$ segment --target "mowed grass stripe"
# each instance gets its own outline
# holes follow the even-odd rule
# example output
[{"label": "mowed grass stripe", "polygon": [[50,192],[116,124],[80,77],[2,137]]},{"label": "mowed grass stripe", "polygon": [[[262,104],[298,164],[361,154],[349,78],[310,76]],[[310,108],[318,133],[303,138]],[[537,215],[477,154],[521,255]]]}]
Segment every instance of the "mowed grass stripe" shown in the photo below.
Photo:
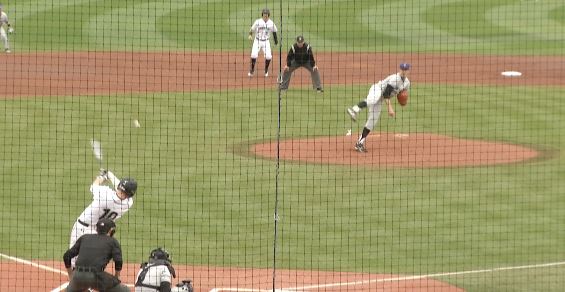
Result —
[{"label": "mowed grass stripe", "polygon": [[[7,237],[12,231],[10,227],[1,231],[9,240],[2,242],[3,251],[24,253],[29,258],[56,258],[65,250],[69,231],[76,217],[90,200],[87,188],[98,168],[88,145],[89,138],[99,135],[105,149],[106,164],[118,173],[137,177],[142,186],[134,208],[121,222],[120,236],[129,258],[142,258],[149,246],[164,244],[178,250],[177,261],[182,263],[267,267],[272,241],[272,195],[274,191],[273,161],[233,153],[233,146],[250,141],[275,139],[276,100],[269,91],[240,90],[232,92],[196,92],[188,94],[159,94],[101,97],[78,97],[12,100],[3,102],[4,185],[10,196],[2,211],[5,224],[26,230],[47,229],[54,231],[36,240],[26,237]],[[496,263],[512,265],[531,259],[548,262],[558,256],[554,247],[565,238],[564,234],[554,231],[560,227],[559,215],[565,203],[557,194],[565,187],[559,178],[564,171],[562,157],[533,163],[475,168],[395,170],[301,164],[282,162],[279,183],[281,199],[280,266],[289,268],[406,273],[413,274],[465,269]],[[488,95],[472,87],[415,85],[410,107],[399,109],[397,120],[383,116],[377,130],[400,132],[434,132],[466,138],[481,138],[558,149],[563,136],[557,122],[563,114],[560,97],[564,91],[556,87],[546,102],[533,110],[527,102],[539,89],[491,88]],[[351,87],[331,87],[323,97],[329,102],[313,102],[320,97],[307,90],[291,90],[283,102],[283,139],[316,135],[343,135],[346,128],[353,126],[354,135],[362,125],[351,125],[343,109],[360,97],[351,95]],[[136,130],[131,124],[135,117],[143,126]],[[146,226],[166,226],[166,230],[158,231]],[[17,123],[17,116],[34,116]],[[34,209],[32,213],[20,212],[21,208]],[[364,87],[358,86],[355,92],[363,92]],[[544,113],[553,120],[542,119]]]},{"label": "mowed grass stripe", "polygon": [[[15,47],[25,51],[64,50],[126,50],[139,51],[180,50],[207,51],[234,50],[249,51],[251,46],[246,36],[252,22],[259,17],[261,8],[267,6],[271,8],[273,19],[281,29],[280,35],[283,39],[283,52],[291,44],[296,35],[303,33],[318,51],[387,51],[420,52],[441,51],[489,54],[523,54],[529,52],[540,54],[563,54],[563,25],[559,18],[562,7],[554,3],[508,0],[484,1],[459,1],[451,0],[440,3],[434,0],[418,1],[333,1],[308,3],[290,2],[281,4],[274,2],[252,4],[247,1],[176,1],[165,3],[145,0],[114,2],[107,0],[90,2],[57,2],[37,8],[26,2],[16,5],[18,34],[11,36]],[[544,19],[540,24],[534,19]]]}]

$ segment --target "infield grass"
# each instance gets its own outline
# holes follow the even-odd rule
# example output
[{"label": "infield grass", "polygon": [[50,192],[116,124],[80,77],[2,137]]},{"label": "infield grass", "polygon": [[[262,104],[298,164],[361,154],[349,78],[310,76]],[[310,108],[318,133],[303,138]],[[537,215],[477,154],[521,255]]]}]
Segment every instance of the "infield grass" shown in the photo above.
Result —
[{"label": "infield grass", "polygon": [[[118,174],[136,177],[141,185],[133,208],[117,225],[127,262],[141,262],[154,246],[167,246],[176,263],[217,266],[272,267],[273,218],[276,187],[274,162],[238,152],[253,142],[276,139],[277,115],[276,91],[269,89],[181,93],[155,93],[101,96],[31,97],[0,101],[0,200],[0,252],[30,259],[60,260],[67,246],[71,225],[90,200],[88,188],[99,167],[90,150],[89,139],[98,138],[103,144],[106,166]],[[562,244],[565,239],[564,159],[561,153],[564,143],[565,89],[558,87],[484,87],[414,84],[409,107],[398,109],[396,120],[382,115],[377,131],[411,133],[430,132],[462,138],[491,140],[531,146],[545,153],[544,159],[508,165],[455,168],[413,169],[386,169],[281,162],[278,185],[280,216],[277,268],[412,275],[475,270],[563,261]],[[273,19],[282,31],[284,52],[297,34],[303,34],[318,52],[422,52],[533,55],[565,55],[565,4],[554,0],[520,0],[285,1],[281,11],[279,2],[221,1],[122,1],[26,0],[3,3],[17,32],[9,37],[15,52],[56,51],[250,51],[246,33],[265,5],[271,8]],[[289,91],[282,100],[281,139],[344,135],[350,127],[356,136],[362,122],[351,124],[344,110],[366,95],[368,85],[327,86],[323,96],[297,88]],[[469,291],[561,291],[564,267],[555,267],[441,277]],[[133,119],[139,120],[142,128],[132,128]]]},{"label": "infield grass", "polygon": [[[102,142],[107,166],[121,175],[130,175],[139,179],[140,187],[134,207],[119,223],[119,236],[128,262],[142,261],[151,247],[162,244],[173,250],[176,262],[201,265],[253,267],[270,267],[272,256],[275,176],[273,161],[238,154],[233,148],[254,141],[274,139],[276,131],[276,99],[273,91],[236,90],[232,92],[205,92],[93,97],[28,98],[2,101],[2,179],[3,197],[0,251],[27,258],[58,259],[65,250],[73,222],[90,200],[88,189],[98,166],[87,142],[97,136]],[[560,178],[565,172],[563,157],[555,153],[551,158],[535,162],[495,166],[427,169],[386,169],[305,164],[282,161],[279,178],[280,228],[278,263],[279,268],[407,274],[423,274],[560,261],[562,257],[558,247],[565,239],[562,223],[565,201],[559,192],[565,185]],[[532,109],[527,102],[538,88],[491,88],[488,96],[473,87],[415,85],[410,106],[399,110],[397,119],[382,118],[377,130],[393,132],[433,132],[457,137],[485,139],[530,145],[547,150],[557,150],[562,144],[563,89],[550,89],[546,97],[553,102]],[[328,87],[323,97],[308,90],[295,89],[288,92],[282,104],[282,138],[343,135],[351,125],[343,111],[366,87]],[[492,275],[453,277],[454,283],[480,291],[484,287],[513,287],[510,281]],[[557,274],[535,270],[508,272],[501,276],[511,279],[530,272],[544,274],[543,281],[535,281],[526,287],[549,287],[561,281]],[[511,98],[516,102],[507,107],[504,98]],[[131,126],[134,119],[140,120],[141,128]]]}]

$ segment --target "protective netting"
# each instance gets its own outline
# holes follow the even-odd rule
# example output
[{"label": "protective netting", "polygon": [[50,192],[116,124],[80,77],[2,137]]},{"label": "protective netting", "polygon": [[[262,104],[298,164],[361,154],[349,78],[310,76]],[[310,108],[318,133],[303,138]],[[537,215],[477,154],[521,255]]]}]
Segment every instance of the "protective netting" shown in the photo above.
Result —
[{"label": "protective netting", "polygon": [[[119,279],[133,291],[142,262],[150,262],[145,284],[176,283],[190,278],[196,291],[561,291],[565,285],[565,258],[561,249],[565,240],[564,159],[562,155],[565,117],[565,4],[556,0],[380,0],[270,1],[231,0],[149,1],[8,0],[2,3],[0,69],[0,291],[63,291],[70,283],[64,259],[78,254],[72,288],[92,286],[90,276],[99,274],[106,255],[112,258],[106,269],[112,276],[123,261]],[[106,250],[107,234],[93,235],[97,222],[105,218],[114,220],[120,249]],[[166,249],[178,277],[172,279],[165,258],[151,257],[158,246]],[[396,97],[402,89],[408,89],[408,104],[401,106]],[[138,187],[130,198],[134,180]]]}]

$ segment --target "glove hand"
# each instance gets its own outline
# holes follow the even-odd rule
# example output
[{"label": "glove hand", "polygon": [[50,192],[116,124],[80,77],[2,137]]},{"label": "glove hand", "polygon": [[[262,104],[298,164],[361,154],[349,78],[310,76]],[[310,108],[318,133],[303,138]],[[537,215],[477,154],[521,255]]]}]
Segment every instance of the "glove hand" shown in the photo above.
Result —
[{"label": "glove hand", "polygon": [[99,177],[103,178],[105,180],[109,179],[108,178],[108,171],[105,169],[101,168],[99,173]]},{"label": "glove hand", "polygon": [[7,31],[10,35],[11,34],[14,32],[14,29],[11,27],[9,27]]},{"label": "glove hand", "polygon": [[253,40],[253,36],[252,35],[248,35],[248,40],[252,41]]}]

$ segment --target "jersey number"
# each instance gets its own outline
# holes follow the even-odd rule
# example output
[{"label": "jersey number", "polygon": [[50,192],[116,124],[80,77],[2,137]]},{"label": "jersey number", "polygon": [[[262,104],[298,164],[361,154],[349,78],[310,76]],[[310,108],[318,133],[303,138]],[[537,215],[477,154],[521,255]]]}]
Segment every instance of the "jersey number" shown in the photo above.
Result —
[{"label": "jersey number", "polygon": [[104,209],[104,213],[99,218],[99,220],[105,218],[107,218],[113,220],[117,217],[118,214],[115,212],[111,211],[111,209]]}]

